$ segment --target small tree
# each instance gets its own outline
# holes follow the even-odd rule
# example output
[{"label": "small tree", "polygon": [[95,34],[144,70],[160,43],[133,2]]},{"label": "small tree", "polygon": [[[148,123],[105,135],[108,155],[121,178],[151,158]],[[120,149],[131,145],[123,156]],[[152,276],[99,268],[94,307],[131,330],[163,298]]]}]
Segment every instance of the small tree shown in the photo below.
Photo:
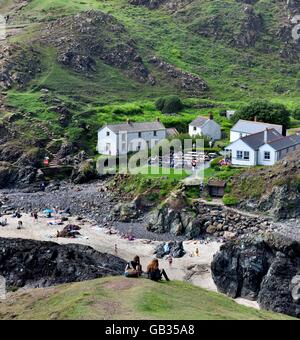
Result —
[{"label": "small tree", "polygon": [[294,109],[292,113],[292,117],[297,120],[300,120],[300,107],[299,107],[295,109]]},{"label": "small tree", "polygon": [[256,119],[261,122],[265,122],[266,123],[282,125],[284,128],[284,133],[290,126],[290,122],[291,113],[284,105],[271,103],[267,101],[256,101],[245,106],[234,115],[232,119],[235,124],[239,119],[251,120],[253,121]]},{"label": "small tree", "polygon": [[181,100],[178,96],[166,96],[168,97],[164,97],[157,100],[156,105],[157,110],[161,111],[166,114],[175,113],[176,113],[180,112],[183,108],[184,106]]}]

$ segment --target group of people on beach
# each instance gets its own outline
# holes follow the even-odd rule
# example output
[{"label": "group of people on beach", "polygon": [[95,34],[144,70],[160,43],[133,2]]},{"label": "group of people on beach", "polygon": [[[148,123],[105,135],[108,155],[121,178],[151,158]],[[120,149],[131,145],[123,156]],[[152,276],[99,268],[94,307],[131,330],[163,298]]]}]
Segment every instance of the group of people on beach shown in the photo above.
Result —
[{"label": "group of people on beach", "polygon": [[159,266],[159,262],[157,259],[153,259],[149,264],[146,272],[144,272],[141,263],[140,258],[139,256],[135,256],[133,260],[127,263],[125,270],[125,276],[129,278],[137,278],[142,277],[147,278],[153,281],[158,282],[162,280],[163,278],[167,281],[170,281],[165,270],[163,269],[161,270]]}]

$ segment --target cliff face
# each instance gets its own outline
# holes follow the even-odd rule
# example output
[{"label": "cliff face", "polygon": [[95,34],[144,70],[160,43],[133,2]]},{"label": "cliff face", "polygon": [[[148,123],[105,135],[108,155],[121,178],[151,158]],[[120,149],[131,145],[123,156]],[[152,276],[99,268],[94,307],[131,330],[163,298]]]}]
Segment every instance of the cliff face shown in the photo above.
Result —
[{"label": "cliff face", "polygon": [[77,282],[89,280],[107,276],[118,276],[123,274],[126,262],[114,256],[100,253],[89,247],[78,245],[59,245],[55,243],[16,239],[6,239],[0,238],[0,245],[1,249],[0,260],[0,275],[6,278],[7,288],[34,287],[46,287],[71,282]]},{"label": "cliff face", "polygon": [[295,218],[300,217],[300,212],[299,208],[300,204],[300,153],[299,151],[292,154],[277,164],[273,167],[258,170],[254,169],[246,172],[236,178],[233,183],[233,190],[235,195],[240,198],[240,208],[248,210],[255,210],[263,212],[273,216],[278,219]]},{"label": "cliff face", "polygon": [[220,252],[216,255],[212,264],[212,271],[214,280],[220,292],[224,293],[233,298],[241,297],[252,300],[257,300],[262,308],[286,314],[300,318],[300,301],[299,297],[300,281],[300,244],[284,238],[280,236],[265,236],[261,238],[252,237],[247,239],[230,242],[221,247]]}]

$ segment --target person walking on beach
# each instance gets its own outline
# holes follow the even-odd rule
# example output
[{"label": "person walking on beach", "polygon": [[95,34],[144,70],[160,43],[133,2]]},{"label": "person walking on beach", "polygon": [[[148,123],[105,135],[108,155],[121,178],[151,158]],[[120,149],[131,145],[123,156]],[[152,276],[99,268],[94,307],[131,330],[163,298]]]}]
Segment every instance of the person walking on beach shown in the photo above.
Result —
[{"label": "person walking on beach", "polygon": [[23,227],[23,223],[20,219],[18,222],[17,230],[21,230]]},{"label": "person walking on beach", "polygon": [[45,187],[46,187],[44,182],[43,181],[40,185],[40,190],[41,192],[45,192]]},{"label": "person walking on beach", "polygon": [[37,212],[33,212],[33,218],[35,223],[38,223],[38,213]]}]

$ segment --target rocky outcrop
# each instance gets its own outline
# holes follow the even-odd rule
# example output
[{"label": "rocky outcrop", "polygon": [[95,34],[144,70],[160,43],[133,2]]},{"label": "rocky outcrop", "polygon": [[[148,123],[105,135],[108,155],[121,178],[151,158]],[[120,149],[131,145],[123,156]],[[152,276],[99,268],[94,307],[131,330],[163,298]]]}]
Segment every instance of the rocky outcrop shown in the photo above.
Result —
[{"label": "rocky outcrop", "polygon": [[297,31],[297,26],[300,21],[296,19],[300,14],[300,0],[286,0],[285,5],[283,8],[283,13],[285,13],[285,16],[281,23],[277,33],[277,36],[284,45],[280,52],[281,57],[286,60],[291,61],[295,61],[299,59],[300,47],[300,41],[299,28]]},{"label": "rocky outcrop", "polygon": [[213,278],[220,292],[224,293],[234,298],[241,297],[253,300],[258,300],[260,306],[265,309],[280,313],[286,314],[300,318],[300,301],[299,296],[300,282],[299,278],[300,272],[300,244],[278,235],[266,235],[263,237],[252,237],[242,240],[232,241],[222,246],[220,251],[214,258],[212,265],[212,270]]},{"label": "rocky outcrop", "polygon": [[171,81],[180,89],[194,96],[200,95],[209,90],[208,86],[205,81],[198,76],[184,71],[172,65],[167,63],[160,59],[156,57],[152,57],[149,61],[151,64],[164,73],[166,78]]},{"label": "rocky outcrop", "polygon": [[12,45],[1,45],[0,48],[0,89],[8,90],[14,86],[20,89],[24,89],[28,82],[35,78],[35,76],[41,72],[41,64],[40,60],[41,54],[33,47],[25,47],[19,44]]},{"label": "rocky outcrop", "polygon": [[231,20],[236,20],[236,18],[231,18],[229,12],[229,17],[225,16],[221,12],[208,17],[204,20],[191,24],[191,29],[202,36],[214,38],[216,40],[220,40],[225,41],[232,46],[240,48],[245,48],[254,47],[260,36],[263,29],[263,18],[259,13],[258,15],[249,0],[247,3],[242,5],[240,19],[238,23],[235,23],[234,31],[233,32],[229,22]]},{"label": "rocky outcrop", "polygon": [[22,145],[17,142],[8,142],[0,146],[0,189],[18,186],[19,187],[25,187],[30,185],[35,181],[38,170],[38,165],[41,160],[41,156],[39,148],[32,148],[28,149],[23,145]]},{"label": "rocky outcrop", "polygon": [[5,277],[8,288],[31,287],[46,287],[71,282],[76,282],[94,279],[107,276],[112,276],[121,275],[125,269],[126,262],[121,259],[111,255],[99,253],[92,248],[86,246],[73,244],[65,245],[60,245],[50,242],[43,242],[19,239],[6,239],[0,238],[0,275]]},{"label": "rocky outcrop", "polygon": [[255,233],[263,233],[267,230],[273,230],[274,226],[272,222],[267,218],[246,216],[236,211],[226,207],[220,206],[214,206],[203,203],[197,203],[190,207],[188,205],[181,196],[176,196],[169,199],[165,202],[160,207],[153,211],[148,224],[148,229],[153,232],[160,233],[171,233],[179,236],[183,235],[189,238],[195,238],[202,236],[209,235],[226,239],[236,238],[237,236]]},{"label": "rocky outcrop", "polygon": [[240,32],[234,39],[234,44],[238,47],[244,48],[247,47],[253,47],[258,39],[263,28],[263,19],[261,15],[257,14],[254,9],[251,5],[247,4],[243,9],[244,13],[244,18],[241,24]]},{"label": "rocky outcrop", "polygon": [[164,6],[167,10],[174,12],[193,2],[195,0],[129,0],[129,3],[133,5],[144,6],[152,10],[157,9],[160,7]]},{"label": "rocky outcrop", "polygon": [[136,219],[140,216],[142,212],[139,209],[136,203],[134,201],[130,203],[123,203],[117,204],[114,208],[112,212],[112,216],[117,220],[121,222],[129,223]]},{"label": "rocky outcrop", "polygon": [[176,242],[171,242],[160,244],[156,249],[154,253],[154,256],[155,254],[157,258],[161,259],[168,255],[174,258],[182,258],[186,253],[183,246],[183,242],[178,242],[174,241]]},{"label": "rocky outcrop", "polygon": [[129,0],[129,3],[133,5],[144,6],[148,7],[150,9],[156,9],[160,7],[160,6],[164,4],[169,0]]},{"label": "rocky outcrop", "polygon": [[[296,218],[300,216],[300,212],[299,208],[300,202],[300,186],[299,182],[300,174],[300,152],[298,151],[291,154],[278,163],[274,167],[261,169],[251,171],[247,171],[234,179],[233,186],[235,193],[240,198],[240,208],[246,210],[258,211],[267,213],[277,219],[283,219]],[[253,189],[257,187],[255,196],[252,195]],[[245,188],[250,188],[250,190],[245,190]],[[259,182],[259,188],[257,185]]]},{"label": "rocky outcrop", "polygon": [[52,22],[42,29],[41,35],[38,40],[47,45],[54,46],[58,51],[57,58],[58,62],[75,71],[87,74],[91,72],[95,69],[97,60],[101,60],[105,63],[123,70],[130,76],[141,82],[155,83],[154,79],[150,74],[137,50],[135,43],[130,37],[124,26],[116,19],[112,16],[98,11],[89,11],[72,16],[62,18]]}]

